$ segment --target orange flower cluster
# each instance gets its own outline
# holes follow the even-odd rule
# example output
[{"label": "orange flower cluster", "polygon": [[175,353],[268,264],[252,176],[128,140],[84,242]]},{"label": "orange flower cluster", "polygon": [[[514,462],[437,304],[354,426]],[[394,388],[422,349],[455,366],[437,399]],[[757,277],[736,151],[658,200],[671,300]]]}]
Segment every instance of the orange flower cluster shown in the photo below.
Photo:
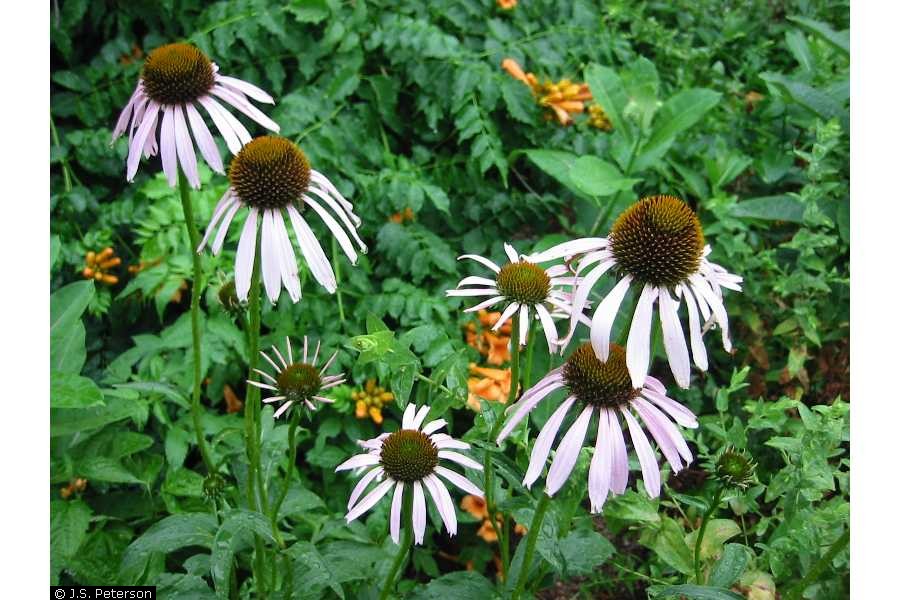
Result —
[{"label": "orange flower cluster", "polygon": [[137,265],[128,265],[128,272],[133,275],[137,274],[146,269],[156,266],[162,262],[162,258],[158,258],[150,261],[145,261],[141,260]]},{"label": "orange flower cluster", "polygon": [[83,492],[86,488],[87,484],[87,480],[83,478],[75,478],[67,486],[60,488],[60,494],[63,499],[67,499],[74,494]]},{"label": "orange flower cluster", "polygon": [[[476,534],[489,543],[495,543],[498,538],[497,533],[490,521],[488,514],[486,502],[483,498],[472,495],[465,495],[461,502],[460,507],[477,519],[482,519],[482,525]],[[515,533],[521,536],[527,533],[527,529],[520,524],[516,524],[515,529]],[[495,517],[500,526],[503,522],[503,515],[496,512]]]},{"label": "orange flower cluster", "polygon": [[243,407],[243,401],[239,398],[229,384],[225,384],[223,390],[223,394],[226,405],[226,412],[230,414],[240,412]]},{"label": "orange flower cluster", "polygon": [[517,0],[497,0],[497,5],[500,9],[505,10],[511,10],[517,6]]},{"label": "orange flower cluster", "polygon": [[[546,118],[551,119],[555,118],[561,125],[570,125],[573,121],[572,115],[584,113],[587,101],[593,100],[592,94],[587,83],[575,83],[568,79],[563,79],[555,83],[551,80],[547,80],[541,83],[533,73],[525,73],[521,66],[513,59],[507,58],[501,62],[502,68],[513,77],[528,86],[540,106],[547,108],[552,112],[547,113]],[[611,124],[600,106],[594,103],[589,109],[590,113],[589,124],[607,131],[611,130]]]},{"label": "orange flower cluster", "polygon": [[110,286],[118,284],[118,277],[109,273],[108,270],[121,264],[121,258],[117,257],[110,246],[97,253],[90,251],[86,253],[85,260],[86,265],[82,271],[82,276],[86,279],[93,279]]},{"label": "orange flower cluster", "polygon": [[501,312],[488,312],[482,309],[478,313],[478,324],[471,322],[466,325],[465,334],[467,344],[479,351],[482,356],[487,356],[487,364],[501,365],[509,361],[511,357],[509,348],[512,323],[511,318],[496,333],[490,330],[500,317]]},{"label": "orange flower cluster", "polygon": [[390,392],[386,391],[383,387],[377,385],[375,379],[368,379],[363,390],[355,390],[351,393],[351,397],[356,403],[356,409],[355,416],[359,419],[371,418],[375,423],[379,425],[383,422],[382,409],[385,404],[394,400],[394,395]]},{"label": "orange flower cluster", "polygon": [[471,362],[469,366],[471,376],[468,380],[468,396],[467,405],[476,412],[481,412],[481,400],[498,401],[505,404],[508,397],[511,385],[511,369],[499,369],[480,367]]},{"label": "orange flower cluster", "polygon": [[389,221],[393,223],[400,224],[413,221],[415,218],[415,214],[410,207],[407,207],[402,211],[395,213],[389,217]]}]

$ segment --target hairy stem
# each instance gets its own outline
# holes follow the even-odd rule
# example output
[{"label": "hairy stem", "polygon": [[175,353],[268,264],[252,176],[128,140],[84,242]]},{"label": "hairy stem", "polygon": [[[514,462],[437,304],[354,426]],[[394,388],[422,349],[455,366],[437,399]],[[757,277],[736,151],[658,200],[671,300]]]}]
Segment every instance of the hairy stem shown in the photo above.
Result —
[{"label": "hairy stem", "polygon": [[339,257],[336,238],[332,236],[331,243],[332,262],[337,286],[336,295],[339,318],[342,325],[345,323],[345,316],[342,298],[341,285],[341,275]]},{"label": "hairy stem", "polygon": [[202,378],[202,358],[199,303],[203,287],[201,257],[196,250],[199,245],[199,233],[194,218],[189,185],[187,180],[179,167],[178,174],[179,191],[190,244],[190,250],[193,260],[193,280],[191,290],[191,300],[190,304],[192,340],[193,382],[191,401],[191,414],[198,447],[204,464],[208,473],[212,474],[217,471],[212,460],[206,443],[201,421],[202,411],[200,403]]},{"label": "hairy stem", "polygon": [[403,564],[409,555],[412,542],[413,534],[412,516],[413,492],[412,486],[410,484],[404,491],[402,506],[403,529],[401,535],[401,540],[397,554],[385,580],[378,600],[385,600],[390,597],[391,592],[394,588],[395,582]]},{"label": "hairy stem", "polygon": [[700,551],[706,527],[710,518],[716,511],[721,500],[725,487],[720,485],[717,490],[709,507],[702,517],[701,524],[697,533],[694,550],[694,562],[695,580],[697,584],[701,584]]},{"label": "hairy stem", "polygon": [[539,501],[537,506],[525,540],[526,545],[525,552],[514,591],[512,595],[512,600],[518,600],[523,592],[528,579],[528,575],[543,521],[550,502],[550,497],[544,493]]}]

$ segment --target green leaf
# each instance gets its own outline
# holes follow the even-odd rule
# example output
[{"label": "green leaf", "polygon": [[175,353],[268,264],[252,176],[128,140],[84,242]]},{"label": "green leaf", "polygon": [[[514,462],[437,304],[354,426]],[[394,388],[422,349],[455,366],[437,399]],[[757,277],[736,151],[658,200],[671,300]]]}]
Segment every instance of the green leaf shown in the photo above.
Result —
[{"label": "green leaf", "polygon": [[85,328],[81,320],[51,334],[50,341],[50,367],[52,371],[75,374],[80,373],[86,360],[85,338],[86,334]]},{"label": "green leaf", "polygon": [[626,121],[624,115],[629,100],[622,80],[612,69],[595,64],[589,64],[585,70],[585,79],[591,91],[594,100],[598,102],[611,121],[615,130],[619,131],[629,144],[633,138],[631,134],[631,124]]},{"label": "green leaf", "polygon": [[56,333],[61,331],[77,322],[81,317],[94,295],[95,289],[93,281],[79,281],[65,286],[51,294],[50,301],[51,324],[50,328],[51,338]]},{"label": "green leaf", "polygon": [[211,549],[217,529],[216,517],[208,513],[188,513],[168,516],[154,524],[136,540],[129,545],[123,556],[119,571],[120,584],[136,584],[141,578],[153,553],[168,553],[184,547],[197,546]]},{"label": "green leaf", "polygon": [[581,156],[573,163],[570,169],[569,176],[577,189],[592,197],[607,196],[623,190],[630,190],[634,184],[641,180],[624,178],[617,167],[612,164],[593,156]]},{"label": "green leaf", "polygon": [[659,527],[646,529],[640,538],[640,543],[654,551],[661,560],[681,573],[686,575],[693,574],[693,553],[686,543],[683,528],[678,522],[669,517],[662,517]]},{"label": "green leaf", "polygon": [[649,167],[655,162],[664,156],[679,134],[687,130],[701,120],[706,113],[718,104],[722,94],[708,89],[697,88],[682,91],[668,99],[663,105],[654,121],[650,137],[642,147],[639,155],[634,164],[632,172],[639,171]]},{"label": "green leaf", "polygon": [[[711,519],[707,523],[700,549],[700,558],[705,561],[719,556],[726,541],[739,534],[741,530],[737,523],[729,519]],[[698,531],[694,530],[685,537],[685,541],[689,548],[694,549]]]},{"label": "green leaf", "polygon": [[51,585],[58,584],[58,573],[65,565],[66,561],[73,557],[83,542],[87,533],[92,513],[90,507],[81,500],[64,501],[60,500],[53,500],[50,506],[50,521]]},{"label": "green leaf", "polygon": [[713,586],[728,588],[741,577],[753,556],[752,550],[741,544],[726,544],[721,557],[712,568],[709,578],[708,583]]},{"label": "green leaf", "polygon": [[234,555],[240,550],[252,546],[255,534],[268,541],[274,542],[271,525],[266,517],[260,513],[241,509],[234,509],[225,515],[223,521],[214,538],[210,563],[211,574],[218,598],[228,598],[229,582],[234,561]]},{"label": "green leaf", "polygon": [[139,420],[146,420],[147,412],[146,404],[136,399],[128,398],[110,398],[109,393],[104,393],[108,403],[104,406],[79,409],[51,409],[51,437],[66,435],[86,430],[99,428],[110,423],[128,418]]},{"label": "green leaf", "polygon": [[658,501],[651,500],[646,495],[640,494],[632,490],[628,490],[622,495],[612,497],[604,508],[604,515],[608,518],[613,518],[628,521],[635,521],[654,524],[661,522],[658,510]]},{"label": "green leaf", "polygon": [[61,239],[59,235],[51,235],[50,242],[50,267],[51,273],[55,268],[60,256],[62,245]]},{"label": "green leaf", "polygon": [[827,93],[800,81],[795,80],[779,73],[766,72],[759,75],[762,79],[788,99],[805,108],[821,118],[827,120],[846,117],[846,111],[842,103]]},{"label": "green leaf", "polygon": [[[323,590],[328,587],[341,599],[345,598],[343,589],[331,569],[329,564],[319,552],[315,546],[309,542],[301,541],[294,544],[288,551],[293,559],[294,580],[303,582],[299,598],[323,598]],[[295,587],[295,599],[298,591]]]},{"label": "green leaf", "polygon": [[486,600],[495,596],[494,587],[489,580],[479,573],[471,571],[457,571],[442,576],[433,580],[424,586],[416,587],[408,600]]},{"label": "green leaf", "polygon": [[789,16],[787,19],[797,24],[808,31],[819,36],[835,48],[848,57],[850,53],[850,37],[849,30],[845,30],[838,32],[834,31],[829,25],[820,21],[798,16]]},{"label": "green leaf", "polygon": [[576,185],[571,176],[571,169],[579,157],[571,153],[556,150],[532,149],[522,151],[535,165],[548,174],[556,179],[565,186],[580,196],[584,194]]},{"label": "green leaf", "polygon": [[560,551],[564,559],[566,576],[577,576],[590,574],[595,568],[604,563],[615,553],[615,548],[606,538],[596,531],[588,530],[577,530],[572,532],[559,542]]},{"label": "green leaf", "polygon": [[687,585],[659,586],[654,586],[648,589],[651,598],[675,598],[679,600],[687,599],[690,600],[743,600],[743,596],[723,588],[685,584]]},{"label": "green leaf", "polygon": [[799,223],[803,222],[804,207],[802,203],[794,197],[785,195],[776,195],[751,198],[734,204],[731,210],[732,216],[746,218],[776,221],[794,222]]},{"label": "green leaf", "polygon": [[326,0],[292,0],[287,10],[294,15],[297,21],[304,23],[319,23],[328,17],[330,13],[330,9]]},{"label": "green leaf", "polygon": [[519,122],[531,125],[535,123],[536,112],[537,113],[535,100],[528,87],[516,80],[511,78],[504,78],[501,84],[501,92],[505,103],[511,117]]},{"label": "green leaf", "polygon": [[78,409],[105,405],[102,392],[93,380],[76,374],[52,371],[50,377],[50,408],[69,409]]},{"label": "green leaf", "polygon": [[141,480],[136,477],[129,471],[117,460],[104,456],[94,456],[79,462],[77,468],[78,474],[90,480],[114,483],[141,483]]}]

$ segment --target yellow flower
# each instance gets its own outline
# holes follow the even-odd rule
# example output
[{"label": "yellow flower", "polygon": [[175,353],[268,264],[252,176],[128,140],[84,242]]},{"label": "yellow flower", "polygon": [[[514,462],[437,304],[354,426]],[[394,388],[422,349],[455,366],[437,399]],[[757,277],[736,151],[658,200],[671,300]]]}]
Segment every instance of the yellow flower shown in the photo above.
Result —
[{"label": "yellow flower", "polygon": [[375,379],[368,379],[365,384],[363,390],[355,390],[351,393],[351,397],[355,402],[355,414],[356,418],[361,419],[371,418],[373,422],[379,425],[383,422],[382,408],[386,404],[394,400],[394,395],[390,392],[386,391],[383,387],[377,385]]},{"label": "yellow flower", "polygon": [[114,250],[109,246],[98,253],[91,251],[87,252],[85,258],[85,266],[82,272],[82,276],[86,279],[92,279],[110,286],[118,284],[118,277],[109,273],[108,270],[121,264],[121,258],[115,256]]},{"label": "yellow flower", "polygon": [[594,103],[588,107],[589,115],[589,124],[592,126],[605,131],[611,131],[613,127],[611,122],[602,107],[598,104]]}]

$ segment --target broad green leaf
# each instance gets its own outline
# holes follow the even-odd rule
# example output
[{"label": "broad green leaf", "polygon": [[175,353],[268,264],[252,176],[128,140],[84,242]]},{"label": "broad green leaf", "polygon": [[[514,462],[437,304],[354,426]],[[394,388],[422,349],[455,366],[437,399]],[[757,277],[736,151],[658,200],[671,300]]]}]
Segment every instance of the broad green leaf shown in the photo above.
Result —
[{"label": "broad green leaf", "polygon": [[94,281],[78,281],[65,286],[51,294],[50,301],[50,329],[51,337],[55,334],[72,325],[79,320],[90,302],[95,292]]},{"label": "broad green leaf", "polygon": [[[345,598],[343,589],[331,569],[329,564],[322,556],[314,545],[306,541],[298,541],[287,551],[293,559],[293,565],[295,585],[295,593],[294,598],[322,598],[325,587],[329,587],[341,600]],[[297,581],[303,581],[302,586],[296,586]]]},{"label": "broad green leaf", "polygon": [[521,151],[543,171],[557,180],[569,189],[578,194],[584,196],[583,192],[577,187],[571,177],[570,173],[572,167],[578,159],[578,156],[568,152],[554,150],[533,149]]},{"label": "broad green leaf", "polygon": [[138,399],[110,397],[107,393],[103,395],[107,398],[107,405],[80,409],[51,409],[51,437],[67,435],[81,431],[98,428],[113,422],[129,418],[142,421],[147,417],[147,405]]},{"label": "broad green leaf", "polygon": [[838,32],[834,31],[828,24],[816,20],[798,16],[788,16],[788,20],[796,23],[808,31],[819,36],[848,57],[850,53],[850,35],[849,30],[845,30]]},{"label": "broad green leaf", "polygon": [[754,197],[734,204],[731,210],[732,216],[746,218],[801,223],[803,219],[804,207],[802,203],[794,197],[785,195]]},{"label": "broad green leaf", "polygon": [[654,586],[648,589],[651,598],[674,598],[678,600],[743,600],[743,596],[724,588],[686,584],[684,585],[660,586]]},{"label": "broad green leaf", "polygon": [[685,542],[684,530],[678,522],[669,517],[662,517],[659,527],[645,529],[640,538],[640,543],[654,551],[662,561],[686,576],[693,573],[693,556],[691,548]]},{"label": "broad green leaf", "polygon": [[328,17],[330,13],[330,9],[326,0],[291,0],[287,10],[293,14],[297,21],[307,23],[319,23]]},{"label": "broad green leaf", "polygon": [[654,121],[649,139],[644,143],[634,164],[633,172],[645,169],[664,156],[679,135],[700,121],[706,113],[718,104],[722,94],[708,89],[698,88],[692,88],[678,93],[667,100],[663,105]]},{"label": "broad green leaf", "polygon": [[102,392],[93,380],[71,373],[53,372],[50,376],[50,408],[65,409],[72,409],[96,407],[104,405],[104,398]]},{"label": "broad green leaf", "polygon": [[241,509],[235,509],[223,516],[223,521],[214,538],[210,563],[211,574],[218,598],[228,598],[229,582],[234,561],[234,556],[238,551],[252,546],[255,534],[270,542],[274,542],[271,525],[268,519],[260,513]]},{"label": "broad green leaf", "polygon": [[631,135],[631,124],[626,121],[624,115],[629,100],[623,83],[620,77],[610,68],[595,64],[589,64],[585,70],[585,79],[591,91],[594,100],[598,102],[611,121],[615,130],[619,131],[629,143],[633,139]]},{"label": "broad green leaf", "polygon": [[573,576],[588,575],[596,568],[606,562],[615,552],[614,546],[598,532],[589,530],[575,530],[558,542],[564,559],[564,571],[567,576]]},{"label": "broad green leaf", "polygon": [[471,571],[457,571],[442,576],[431,581],[426,585],[417,587],[409,597],[409,600],[485,600],[495,597],[494,587],[490,581],[479,573]]},{"label": "broad green leaf", "polygon": [[[722,551],[723,546],[726,541],[739,534],[741,530],[737,523],[729,519],[711,519],[707,523],[700,549],[700,554],[701,560],[707,560],[718,557]],[[694,549],[698,531],[696,530],[687,535],[684,540],[690,549]]]},{"label": "broad green leaf", "polygon": [[581,156],[573,163],[570,169],[569,176],[577,189],[592,197],[608,196],[623,190],[628,190],[640,180],[624,178],[616,166],[593,156]]},{"label": "broad green leaf", "polygon": [[821,118],[827,120],[846,117],[846,111],[842,103],[827,93],[808,84],[777,73],[767,72],[760,74],[761,78],[789,99],[809,110]]},{"label": "broad green leaf", "polygon": [[113,483],[141,483],[140,479],[136,477],[117,460],[106,456],[93,456],[80,461],[77,466],[77,473],[81,476],[93,481]]},{"label": "broad green leaf", "polygon": [[78,550],[85,538],[91,518],[92,512],[89,506],[81,500],[64,501],[60,500],[53,500],[50,505],[50,523],[51,585],[58,584],[58,573],[65,566],[65,562],[73,556]]},{"label": "broad green leaf", "polygon": [[310,490],[294,485],[289,489],[284,501],[281,506],[279,512],[279,518],[304,514],[316,509],[325,508],[325,503],[320,497]]},{"label": "broad green leaf", "polygon": [[52,371],[75,374],[80,373],[84,365],[86,358],[85,340],[86,332],[82,321],[77,321],[51,334],[50,341],[50,367]]},{"label": "broad green leaf", "polygon": [[721,558],[713,565],[709,578],[708,583],[713,586],[717,586],[727,588],[741,577],[753,556],[752,550],[741,544],[725,544]]},{"label": "broad green leaf", "polygon": [[62,245],[61,243],[61,239],[59,235],[52,235],[50,239],[50,269],[52,273],[57,263],[59,258]]},{"label": "broad green leaf", "polygon": [[155,523],[125,550],[119,572],[120,584],[135,584],[140,580],[153,553],[167,553],[190,546],[200,546],[208,549],[212,547],[217,527],[216,517],[209,513],[188,513],[168,516]]},{"label": "broad green leaf", "polygon": [[190,405],[188,398],[181,390],[169,384],[162,382],[158,382],[138,381],[119,384],[113,386],[117,389],[136,390],[144,395],[151,396],[154,394],[158,394],[173,402],[182,408],[189,409]]},{"label": "broad green leaf", "polygon": [[654,524],[661,522],[658,507],[658,501],[651,500],[645,495],[628,489],[624,494],[612,497],[604,507],[604,515],[608,518],[613,518],[628,521],[635,521]]}]

